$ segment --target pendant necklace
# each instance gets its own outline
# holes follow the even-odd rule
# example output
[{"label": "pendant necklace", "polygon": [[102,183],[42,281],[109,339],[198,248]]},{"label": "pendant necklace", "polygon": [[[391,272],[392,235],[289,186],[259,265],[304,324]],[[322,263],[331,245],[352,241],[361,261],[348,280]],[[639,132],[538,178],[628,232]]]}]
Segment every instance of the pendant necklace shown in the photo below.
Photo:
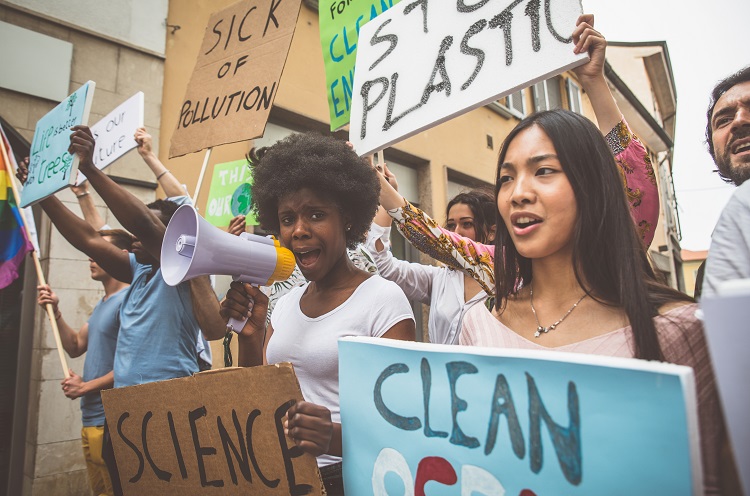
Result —
[{"label": "pendant necklace", "polygon": [[543,333],[547,333],[553,330],[563,322],[567,317],[581,302],[588,295],[584,294],[561,318],[549,326],[545,327],[540,324],[534,305],[533,300],[533,286],[530,285],[530,301],[531,309],[536,321],[537,327],[536,331],[534,335],[536,339]]}]

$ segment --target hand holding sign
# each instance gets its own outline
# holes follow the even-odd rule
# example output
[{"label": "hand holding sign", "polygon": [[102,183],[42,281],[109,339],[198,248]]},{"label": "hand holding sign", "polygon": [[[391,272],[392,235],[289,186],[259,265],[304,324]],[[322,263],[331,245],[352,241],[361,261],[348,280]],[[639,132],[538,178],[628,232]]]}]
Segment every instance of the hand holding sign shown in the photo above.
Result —
[{"label": "hand holding sign", "polygon": [[[304,451],[315,456],[330,453],[330,449],[334,439],[337,438],[338,448],[336,452],[340,453],[341,437],[341,424],[334,424],[331,419],[331,413],[328,408],[308,402],[302,401],[291,406],[287,412],[287,419],[285,423],[285,434],[292,438],[297,446]],[[338,435],[334,436],[337,431]]]},{"label": "hand holding sign", "polygon": [[574,54],[589,53],[590,62],[572,69],[584,86],[588,80],[599,78],[603,76],[606,49],[607,43],[603,35],[594,29],[594,14],[584,14],[578,18],[576,27],[572,35],[573,42],[576,44],[574,50]]},{"label": "hand holding sign", "polygon": [[96,169],[93,158],[93,153],[95,146],[95,140],[91,131],[88,126],[78,125],[71,128],[73,132],[70,136],[70,145],[67,152],[73,155],[77,155],[79,159],[79,168],[84,175],[91,173],[92,169]]}]

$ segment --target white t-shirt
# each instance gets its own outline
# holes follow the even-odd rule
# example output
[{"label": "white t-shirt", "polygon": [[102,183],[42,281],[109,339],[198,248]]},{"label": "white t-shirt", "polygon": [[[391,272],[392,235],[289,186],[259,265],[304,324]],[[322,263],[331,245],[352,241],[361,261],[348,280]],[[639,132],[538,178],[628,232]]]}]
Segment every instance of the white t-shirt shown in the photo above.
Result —
[{"label": "white t-shirt", "polygon": [[[300,300],[310,283],[293,289],[278,301],[271,318],[273,333],[268,344],[266,354],[269,364],[285,362],[292,362],[304,397],[306,401],[326,407],[330,410],[333,422],[340,423],[338,356],[338,339],[347,336],[363,336],[380,337],[396,324],[404,320],[414,320],[413,313],[406,296],[397,285],[378,276],[373,275],[359,285],[346,301],[331,311],[317,318],[310,318],[301,311]],[[318,459],[318,466],[324,466],[339,462],[341,458],[323,454]]]}]

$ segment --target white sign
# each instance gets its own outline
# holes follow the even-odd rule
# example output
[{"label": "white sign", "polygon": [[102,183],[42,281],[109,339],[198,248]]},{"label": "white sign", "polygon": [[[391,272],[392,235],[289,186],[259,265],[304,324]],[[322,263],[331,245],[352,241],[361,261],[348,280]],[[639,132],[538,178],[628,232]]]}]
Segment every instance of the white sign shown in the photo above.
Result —
[{"label": "white sign", "polygon": [[580,0],[461,0],[452,1],[404,0],[360,28],[350,126],[350,140],[360,155],[369,154],[461,114],[587,62],[588,54],[573,54],[574,45],[570,37],[582,9]]},{"label": "white sign", "polygon": [[[126,153],[137,146],[134,135],[137,129],[143,126],[144,118],[144,92],[138,92],[112,111],[90,128],[96,141],[93,157],[94,163],[98,169],[103,170]],[[80,185],[87,178],[79,171],[76,185]]]},{"label": "white sign", "polygon": [[706,329],[706,336],[722,402],[737,467],[745,493],[750,495],[750,425],[747,420],[747,414],[750,409],[750,396],[747,391],[747,379],[750,375],[750,363],[747,359],[747,351],[750,341],[750,280],[734,281],[735,289],[728,291],[720,291],[718,296],[704,297],[701,301],[701,306],[704,313]]}]

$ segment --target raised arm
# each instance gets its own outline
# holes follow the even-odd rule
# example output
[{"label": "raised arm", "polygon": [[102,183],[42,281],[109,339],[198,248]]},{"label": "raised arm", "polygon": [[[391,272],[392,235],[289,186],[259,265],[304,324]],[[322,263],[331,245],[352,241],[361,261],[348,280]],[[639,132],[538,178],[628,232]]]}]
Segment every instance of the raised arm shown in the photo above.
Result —
[{"label": "raised arm", "polygon": [[77,199],[84,218],[94,229],[99,230],[103,229],[106,224],[96,208],[92,196],[91,197],[86,181],[79,186],[71,185],[70,188],[75,195]]},{"label": "raised arm", "polygon": [[63,347],[70,357],[75,358],[80,356],[87,351],[88,337],[88,324],[86,324],[77,332],[65,321],[58,306],[59,302],[59,298],[48,285],[41,285],[37,287],[38,293],[37,304],[44,309],[48,303],[52,305],[55,317],[60,333],[60,339]]},{"label": "raised arm", "polygon": [[79,155],[80,160],[79,167],[89,180],[90,184],[99,194],[123,227],[135,235],[150,255],[159,260],[161,251],[161,245],[166,228],[157,215],[153,212],[137,198],[126,190],[115,183],[112,179],[97,168],[93,162],[94,139],[88,127],[84,126],[74,126],[69,152]]},{"label": "raised arm", "polygon": [[605,79],[604,71],[607,42],[603,36],[593,28],[595,17],[589,13],[579,17],[577,26],[572,35],[576,53],[588,52],[591,59],[588,63],[573,70],[587,94],[592,105],[599,128],[607,141],[615,158],[623,179],[623,184],[631,209],[631,215],[647,248],[653,239],[659,212],[659,196],[653,169],[648,152],[627,125],[613,97]]},{"label": "raised arm", "polygon": [[[123,282],[132,282],[132,274],[128,254],[107,241],[88,223],[73,213],[60,201],[55,196],[50,196],[39,203],[47,215],[58,230],[69,243],[92,259],[111,276]],[[27,175],[28,157],[19,164],[17,176],[24,183]]]},{"label": "raised arm", "polygon": [[414,247],[438,261],[457,270],[462,270],[477,281],[484,290],[490,295],[494,295],[494,246],[482,244],[456,234],[443,228],[435,221],[422,211],[405,200],[389,183],[381,172],[379,175],[381,187],[380,203],[396,223],[399,230]]},{"label": "raised arm", "polygon": [[144,161],[151,170],[167,197],[174,197],[183,196],[187,194],[181,183],[177,179],[162,163],[155,154],[152,149],[152,136],[147,132],[145,128],[138,128],[135,133],[134,138],[138,145],[137,150]]}]

